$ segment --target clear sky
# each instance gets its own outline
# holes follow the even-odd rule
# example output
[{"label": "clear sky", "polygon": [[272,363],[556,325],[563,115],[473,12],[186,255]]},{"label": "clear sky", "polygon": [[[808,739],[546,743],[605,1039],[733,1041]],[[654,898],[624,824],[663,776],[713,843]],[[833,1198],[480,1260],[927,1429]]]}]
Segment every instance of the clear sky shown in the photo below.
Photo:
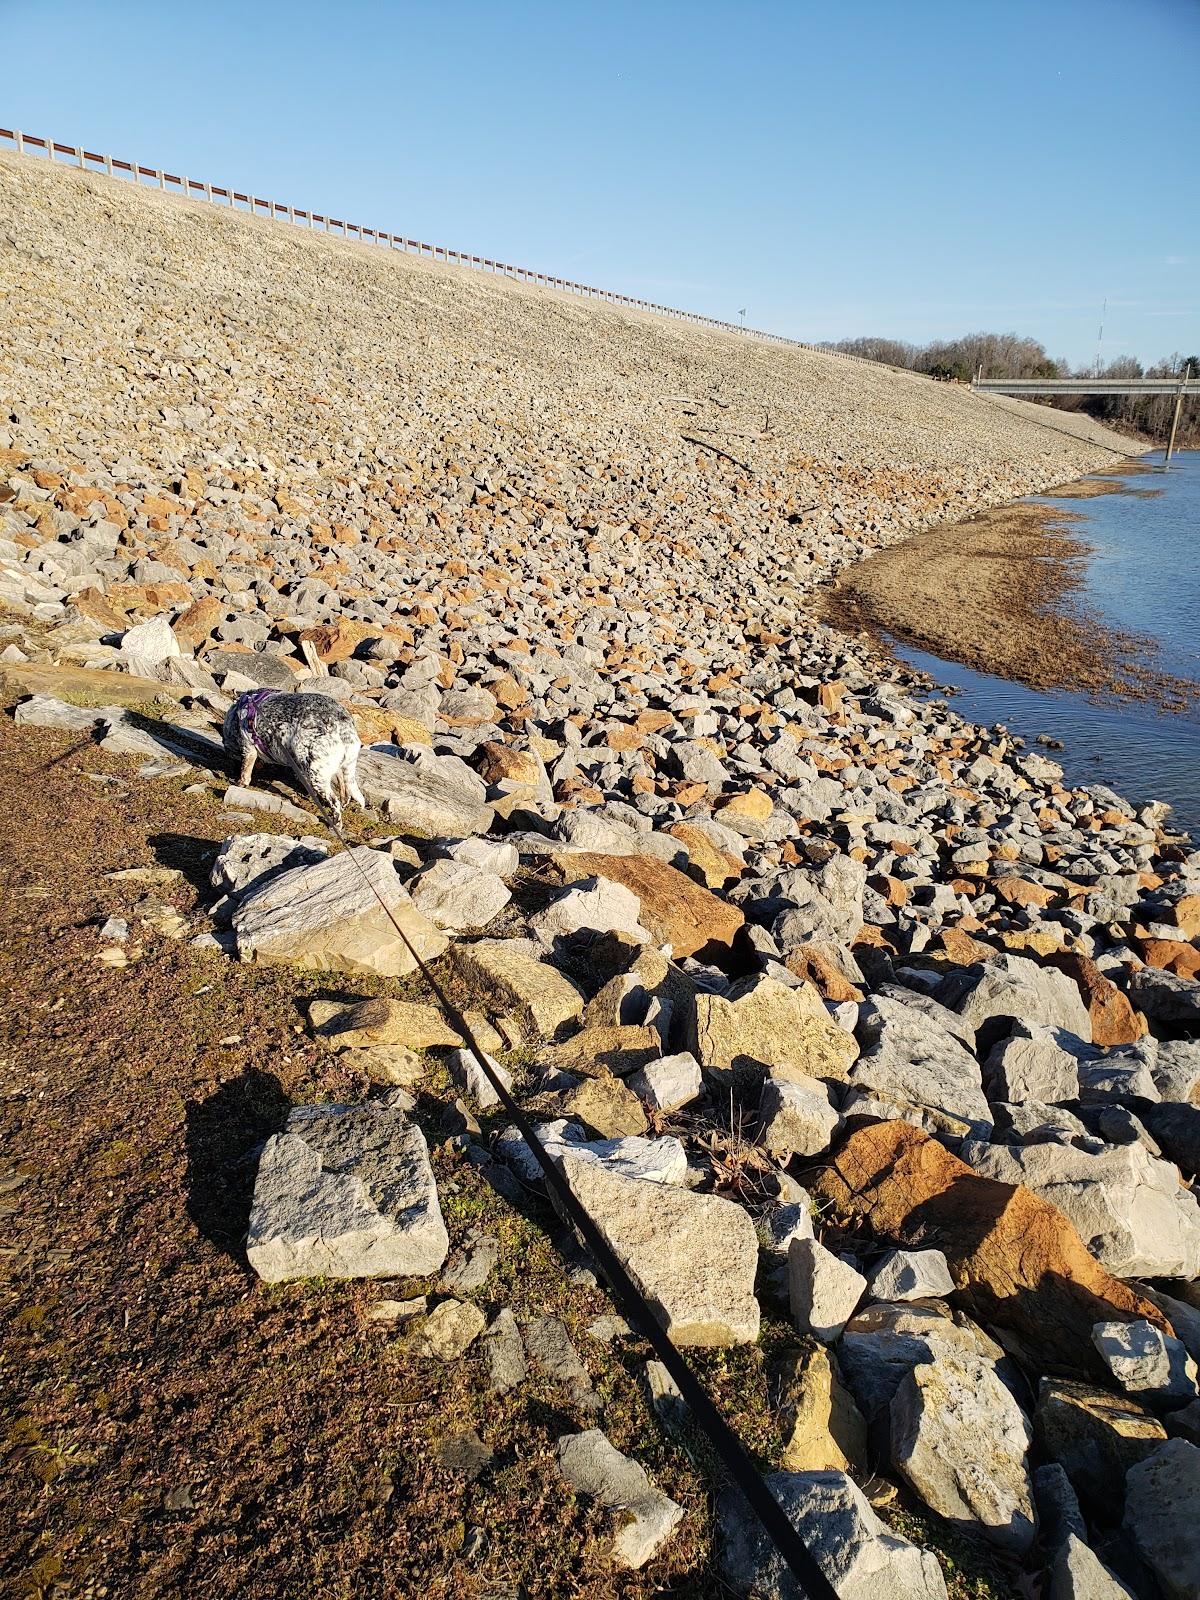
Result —
[{"label": "clear sky", "polygon": [[0,0],[5,67],[0,123],[357,221],[706,313],[812,340],[881,333],[918,341],[984,328],[1030,334],[1075,365],[1095,358],[1102,300],[1108,301],[1103,353],[1148,359],[1200,347],[1200,217],[1196,114],[1200,93],[1200,0],[775,0],[744,4],[427,0],[427,4],[109,0]]}]

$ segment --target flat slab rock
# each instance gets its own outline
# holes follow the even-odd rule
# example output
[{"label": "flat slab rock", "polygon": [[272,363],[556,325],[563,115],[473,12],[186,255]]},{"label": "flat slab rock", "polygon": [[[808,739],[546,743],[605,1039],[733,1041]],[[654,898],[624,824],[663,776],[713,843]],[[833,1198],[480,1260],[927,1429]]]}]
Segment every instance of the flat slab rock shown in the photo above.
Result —
[{"label": "flat slab rock", "polygon": [[445,951],[449,940],[417,911],[397,876],[390,858],[368,847],[358,847],[320,862],[284,871],[244,897],[235,911],[232,925],[240,958],[257,964],[289,964],[313,970],[402,976],[414,971],[416,963],[377,897],[377,892],[425,961],[434,959]]},{"label": "flat slab rock", "polygon": [[253,1269],[268,1283],[314,1276],[349,1278],[422,1276],[439,1271],[450,1248],[424,1135],[386,1095],[354,1106],[295,1106],[282,1132],[268,1139],[259,1160],[247,1241],[247,1255]]},{"label": "flat slab rock", "polygon": [[617,1175],[593,1159],[565,1150],[557,1158],[571,1189],[623,1263],[675,1345],[724,1346],[753,1342],[759,1334],[760,1310],[753,1290],[759,1254],[754,1226],[747,1212],[734,1202],[657,1183]]}]

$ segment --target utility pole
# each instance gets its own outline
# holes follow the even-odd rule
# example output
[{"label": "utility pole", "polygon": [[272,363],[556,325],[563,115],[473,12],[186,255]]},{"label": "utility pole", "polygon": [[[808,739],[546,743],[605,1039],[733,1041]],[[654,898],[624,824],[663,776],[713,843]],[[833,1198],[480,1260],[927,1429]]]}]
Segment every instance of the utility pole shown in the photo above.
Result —
[{"label": "utility pole", "polygon": [[1177,394],[1173,417],[1165,456],[1164,467],[1169,466],[1174,449],[1176,435],[1186,389],[1191,375],[1191,366],[1189,361],[1185,367]]},{"label": "utility pole", "polygon": [[1102,311],[1098,335],[1098,341],[1095,372],[1095,376],[1099,379],[1101,372],[1101,355],[1104,327],[1104,322],[1106,318],[1107,301],[1105,296],[1102,307]]}]

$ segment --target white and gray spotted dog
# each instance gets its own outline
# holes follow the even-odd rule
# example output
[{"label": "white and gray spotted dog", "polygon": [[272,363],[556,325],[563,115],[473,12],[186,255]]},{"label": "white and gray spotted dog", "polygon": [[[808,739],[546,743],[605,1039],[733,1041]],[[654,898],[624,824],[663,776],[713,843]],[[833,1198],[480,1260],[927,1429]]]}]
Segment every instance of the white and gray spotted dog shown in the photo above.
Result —
[{"label": "white and gray spotted dog", "polygon": [[248,786],[257,758],[287,768],[295,775],[316,803],[332,815],[339,828],[343,805],[351,801],[365,808],[365,801],[357,782],[357,760],[362,745],[350,714],[336,701],[327,695],[260,689],[241,694],[225,717],[222,733],[226,753],[240,764],[240,783]]}]

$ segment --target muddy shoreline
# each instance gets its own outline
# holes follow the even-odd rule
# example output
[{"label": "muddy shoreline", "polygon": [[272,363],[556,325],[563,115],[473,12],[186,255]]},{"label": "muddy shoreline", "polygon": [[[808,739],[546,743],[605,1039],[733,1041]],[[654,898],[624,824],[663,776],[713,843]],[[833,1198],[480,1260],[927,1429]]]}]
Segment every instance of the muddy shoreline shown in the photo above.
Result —
[{"label": "muddy shoreline", "polygon": [[[1021,502],[984,511],[963,522],[941,526],[865,559],[814,598],[821,619],[845,631],[870,634],[879,644],[903,643],[976,670],[1042,691],[1068,690],[1104,700],[1153,702],[1165,710],[1183,710],[1200,696],[1200,685],[1166,672],[1157,663],[1158,647],[1152,639],[1117,630],[1079,602],[1090,547],[1078,530],[1083,514],[1055,506]],[[1051,498],[1068,501],[1112,493],[1152,494],[1158,491],[1130,488],[1125,480],[1146,468],[1131,460],[1103,474],[1057,487]]]}]

